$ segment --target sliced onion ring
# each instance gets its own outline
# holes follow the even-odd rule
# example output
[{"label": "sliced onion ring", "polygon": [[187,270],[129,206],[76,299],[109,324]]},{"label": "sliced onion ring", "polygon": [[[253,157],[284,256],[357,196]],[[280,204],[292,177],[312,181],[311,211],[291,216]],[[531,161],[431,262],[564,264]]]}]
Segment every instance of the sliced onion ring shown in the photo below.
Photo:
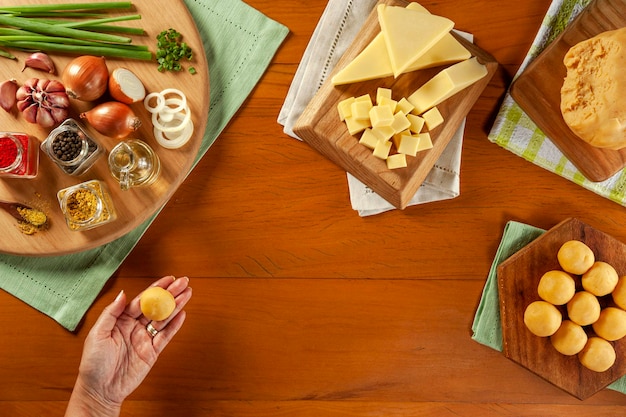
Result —
[{"label": "sliced onion ring", "polygon": [[[157,113],[162,111],[165,106],[165,98],[162,93],[156,92],[152,92],[147,95],[144,99],[144,107],[151,113]],[[156,106],[152,107],[149,102],[154,98],[156,98]]]},{"label": "sliced onion ring", "polygon": [[[183,114],[181,113],[174,113],[174,120],[180,121],[180,123],[174,126],[160,123],[160,113],[152,113],[152,122],[154,127],[166,133],[171,133],[180,131],[184,129],[187,124],[191,121],[191,112],[187,112]],[[171,124],[171,121],[167,122]]]},{"label": "sliced onion ring", "polygon": [[[180,147],[187,143],[191,137],[194,129],[193,122],[189,121],[182,130],[168,135],[164,131],[159,129],[155,127],[153,130],[154,135],[158,143],[163,147],[169,149],[175,149]],[[175,119],[184,117],[179,113],[175,114]]]},{"label": "sliced onion ring", "polygon": [[[187,103],[185,99],[171,98],[165,98],[163,110],[162,108],[159,112],[161,113],[165,112],[170,113],[176,113],[189,110]],[[170,105],[174,105],[176,107],[170,107]]]}]

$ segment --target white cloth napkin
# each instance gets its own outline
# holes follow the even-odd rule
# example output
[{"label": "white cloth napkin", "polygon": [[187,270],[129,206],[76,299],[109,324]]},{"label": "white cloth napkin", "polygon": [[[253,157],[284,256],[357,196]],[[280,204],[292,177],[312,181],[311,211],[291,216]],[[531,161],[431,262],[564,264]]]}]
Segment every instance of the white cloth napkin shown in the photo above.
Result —
[{"label": "white cloth napkin", "polygon": [[[284,133],[296,139],[301,140],[293,131],[293,126],[315,94],[332,71],[338,61],[352,42],[376,4],[378,0],[329,0],[304,53],[278,117],[278,123],[284,126]],[[464,125],[463,123],[409,204],[413,205],[455,198],[460,194],[460,170]],[[392,205],[350,174],[347,173],[352,208],[361,216],[368,216],[395,209]]]}]

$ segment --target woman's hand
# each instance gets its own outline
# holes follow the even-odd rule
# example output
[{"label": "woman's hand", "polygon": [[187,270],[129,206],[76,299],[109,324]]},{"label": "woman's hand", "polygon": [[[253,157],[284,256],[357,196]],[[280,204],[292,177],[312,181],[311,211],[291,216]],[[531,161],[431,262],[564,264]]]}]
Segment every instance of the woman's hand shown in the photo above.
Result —
[{"label": "woman's hand", "polygon": [[150,323],[158,332],[154,337],[145,329],[150,321],[141,314],[138,295],[126,306],[126,294],[122,291],[112,303],[105,308],[86,338],[79,370],[79,374],[65,416],[118,416],[123,402],[142,382],[155,363],[159,355],[182,326],[185,319],[184,307],[192,296],[188,277],[176,279],[170,276],[160,279],[151,285],[165,288],[175,296],[176,307],[173,313],[166,320]]}]

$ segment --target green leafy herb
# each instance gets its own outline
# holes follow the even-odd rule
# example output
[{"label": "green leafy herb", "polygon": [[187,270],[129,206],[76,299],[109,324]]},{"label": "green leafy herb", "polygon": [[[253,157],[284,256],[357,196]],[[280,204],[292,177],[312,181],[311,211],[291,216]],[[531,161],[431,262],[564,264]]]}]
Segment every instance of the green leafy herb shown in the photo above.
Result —
[{"label": "green leafy herb", "polygon": [[158,65],[158,69],[160,72],[167,71],[179,72],[183,69],[181,62],[182,59],[190,60],[194,57],[191,49],[186,43],[182,41],[182,35],[174,29],[171,28],[163,31],[157,36],[157,46],[156,57]]}]

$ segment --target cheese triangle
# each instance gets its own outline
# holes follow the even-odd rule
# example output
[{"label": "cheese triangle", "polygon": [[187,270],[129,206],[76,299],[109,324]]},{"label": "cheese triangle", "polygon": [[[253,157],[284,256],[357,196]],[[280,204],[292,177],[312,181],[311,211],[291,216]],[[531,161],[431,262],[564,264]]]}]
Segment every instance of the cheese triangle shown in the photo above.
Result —
[{"label": "cheese triangle", "polygon": [[[337,73],[333,77],[331,81],[333,85],[341,85],[388,77],[394,75],[383,34],[379,33],[356,57]],[[452,34],[447,33],[444,37],[407,68],[407,72],[455,63],[470,58],[471,54]],[[431,14],[427,9],[415,2],[411,2],[405,8]]]},{"label": "cheese triangle", "polygon": [[[446,18],[421,12],[403,7],[380,4],[377,9],[379,23],[387,48],[394,76],[397,77],[408,69],[410,65],[423,55],[447,34],[454,27],[454,22]],[[416,21],[421,22],[416,25]]]}]

